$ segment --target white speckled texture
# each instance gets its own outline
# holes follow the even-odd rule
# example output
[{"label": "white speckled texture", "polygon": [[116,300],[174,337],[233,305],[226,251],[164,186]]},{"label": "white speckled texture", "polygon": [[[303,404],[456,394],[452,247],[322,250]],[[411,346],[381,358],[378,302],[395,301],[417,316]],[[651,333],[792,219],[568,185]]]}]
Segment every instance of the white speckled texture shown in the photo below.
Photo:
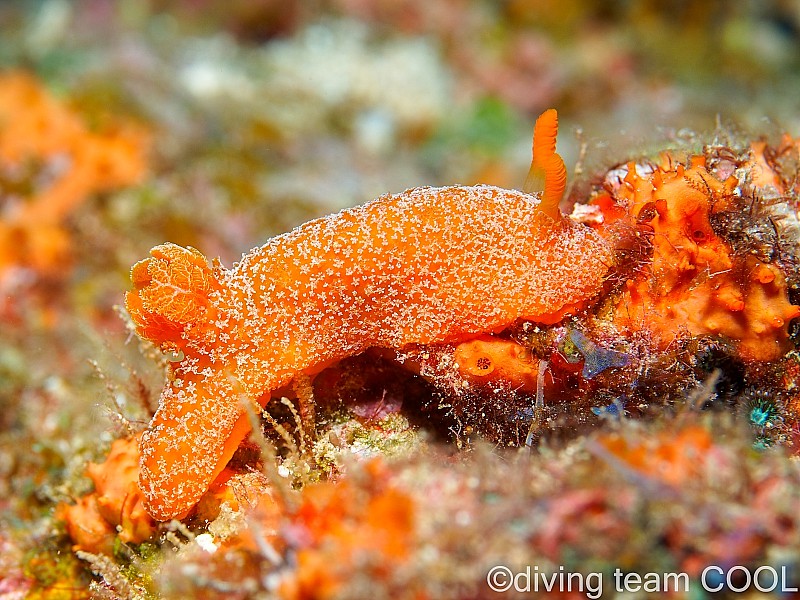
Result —
[{"label": "white speckled texture", "polygon": [[[228,460],[248,429],[242,420],[232,436],[237,420],[242,419],[241,398],[255,399],[289,382],[294,375],[376,346],[398,348],[411,343],[423,344],[469,338],[478,334],[500,330],[520,318],[548,321],[599,293],[612,258],[608,245],[590,229],[567,220],[557,223],[537,210],[538,196],[487,186],[412,189],[302,225],[247,254],[231,271],[217,267],[212,273],[219,285],[208,285],[202,277],[206,298],[196,300],[207,323],[190,322],[184,329],[180,347],[186,353],[161,397],[161,405],[143,439],[142,485],[151,513],[158,519],[170,518],[190,510]],[[159,305],[142,303],[155,319],[166,317]],[[172,314],[183,315],[168,301]],[[148,272],[164,271],[154,265]]]}]

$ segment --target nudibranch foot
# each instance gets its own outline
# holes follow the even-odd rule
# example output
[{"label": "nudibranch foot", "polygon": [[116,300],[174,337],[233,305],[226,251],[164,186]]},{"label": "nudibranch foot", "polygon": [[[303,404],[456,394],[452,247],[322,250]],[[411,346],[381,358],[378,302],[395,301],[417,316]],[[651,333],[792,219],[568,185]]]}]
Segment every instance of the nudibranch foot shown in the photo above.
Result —
[{"label": "nudibranch foot", "polygon": [[140,485],[145,497],[145,508],[155,519],[162,521],[185,516],[224,468],[251,429],[242,403],[251,400],[228,370],[201,368],[196,373],[180,367],[175,371],[173,379],[162,392],[161,403],[141,441],[141,462]]}]

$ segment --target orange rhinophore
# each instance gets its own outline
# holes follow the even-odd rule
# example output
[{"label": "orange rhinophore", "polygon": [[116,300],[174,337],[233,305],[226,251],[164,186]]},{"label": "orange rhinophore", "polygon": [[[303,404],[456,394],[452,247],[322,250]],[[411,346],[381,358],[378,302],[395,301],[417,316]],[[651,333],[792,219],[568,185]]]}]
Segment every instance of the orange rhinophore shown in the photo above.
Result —
[{"label": "orange rhinophore", "polygon": [[566,185],[566,168],[560,155],[555,152],[558,127],[558,117],[555,109],[548,109],[537,119],[534,129],[532,151],[532,163],[524,185],[523,190],[528,193],[542,192],[541,210],[553,218],[558,219],[560,215],[559,204],[563,196]]},{"label": "orange rhinophore", "polygon": [[542,207],[542,196],[482,185],[470,187],[416,188],[304,224],[250,252],[232,269],[208,264],[200,252],[165,243],[132,268],[133,287],[125,302],[140,335],[181,356],[161,397],[160,406],[142,440],[141,486],[150,512],[158,521],[187,514],[220,473],[250,429],[243,403],[267,403],[271,393],[300,373],[313,374],[335,361],[373,347],[398,349],[410,344],[454,342],[501,330],[521,318],[550,324],[587,305],[600,293],[612,259],[611,249],[598,233]]}]

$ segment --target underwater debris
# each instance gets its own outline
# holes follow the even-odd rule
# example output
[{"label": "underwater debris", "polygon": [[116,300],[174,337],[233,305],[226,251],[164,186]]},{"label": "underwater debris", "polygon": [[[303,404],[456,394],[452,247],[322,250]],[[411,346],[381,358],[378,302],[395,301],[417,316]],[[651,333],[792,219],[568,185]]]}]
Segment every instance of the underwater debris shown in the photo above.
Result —
[{"label": "underwater debris", "polygon": [[[198,251],[167,244],[153,248],[151,257],[132,267],[134,290],[126,295],[126,305],[139,333],[166,351],[182,352],[182,360],[174,366],[172,381],[164,388],[159,409],[143,439],[141,483],[148,511],[159,521],[186,514],[224,467],[251,428],[241,402],[267,403],[271,392],[302,372],[312,373],[326,364],[373,347],[398,348],[410,344],[444,342],[502,329],[520,318],[551,324],[587,305],[600,291],[611,260],[610,247],[593,231],[564,217],[554,219],[539,208],[541,197],[489,186],[418,188],[308,223],[247,254],[231,272],[216,262],[212,269]],[[561,176],[547,164],[545,188],[558,189],[549,178]]]},{"label": "underwater debris", "polygon": [[572,329],[568,335],[568,339],[572,342],[583,357],[584,364],[581,373],[584,378],[591,379],[609,368],[624,367],[630,363],[630,356],[624,353],[600,347],[577,329]]}]

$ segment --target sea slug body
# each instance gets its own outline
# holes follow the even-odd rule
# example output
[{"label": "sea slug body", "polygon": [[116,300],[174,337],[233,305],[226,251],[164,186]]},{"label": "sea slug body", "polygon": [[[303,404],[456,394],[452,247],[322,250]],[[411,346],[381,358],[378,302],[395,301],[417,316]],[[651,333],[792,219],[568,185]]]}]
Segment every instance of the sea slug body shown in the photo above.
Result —
[{"label": "sea slug body", "polygon": [[[168,244],[153,248],[150,257],[132,267],[133,288],[125,302],[140,335],[179,356],[149,429],[143,434],[140,483],[149,513],[158,521],[186,515],[225,466],[251,428],[242,402],[268,403],[270,393],[301,373],[313,374],[334,362],[372,347],[399,348],[409,345],[460,341],[501,330],[522,318],[550,324],[587,305],[601,292],[613,258],[610,246],[597,232],[541,206],[541,195],[479,185],[474,187],[416,188],[304,224],[250,252],[232,269],[209,264],[199,251]],[[557,206],[564,185],[552,182],[561,166],[546,156],[545,184]]]}]

